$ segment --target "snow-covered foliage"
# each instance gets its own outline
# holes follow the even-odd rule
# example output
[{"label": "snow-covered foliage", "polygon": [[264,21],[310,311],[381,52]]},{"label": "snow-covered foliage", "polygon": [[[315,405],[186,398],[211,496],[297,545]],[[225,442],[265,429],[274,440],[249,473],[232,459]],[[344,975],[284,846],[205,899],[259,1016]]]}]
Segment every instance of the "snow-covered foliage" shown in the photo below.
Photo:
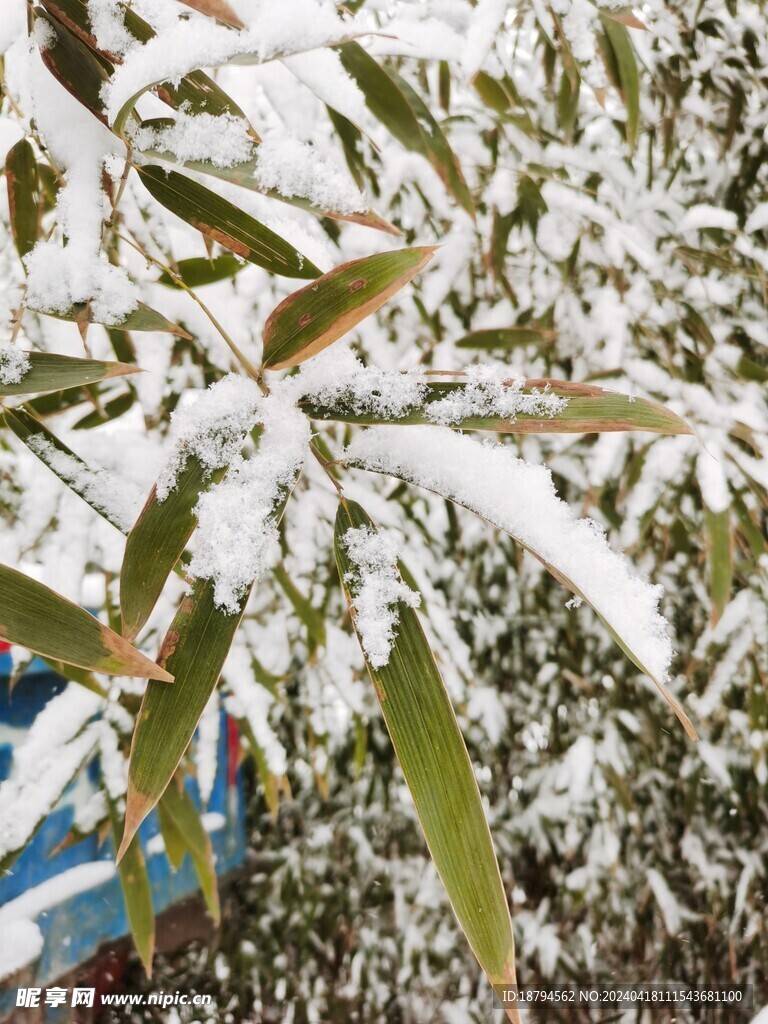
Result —
[{"label": "snow-covered foliage", "polygon": [[[18,385],[30,369],[26,349],[138,363],[148,372],[27,400],[26,406],[93,468],[91,476],[43,437],[25,446],[10,429],[0,435],[1,558],[79,602],[98,577],[102,612],[117,607],[123,538],[65,485],[76,475],[89,503],[128,529],[151,486],[167,502],[191,458],[206,470],[186,573],[214,583],[218,607],[234,614],[257,578],[194,755],[205,787],[217,698],[241,722],[257,761],[256,867],[248,910],[230,926],[226,949],[243,985],[219,978],[234,1017],[291,1005],[292,1020],[391,1019],[395,1001],[414,1019],[488,1020],[488,999],[424,848],[347,615],[331,550],[339,484],[382,528],[349,548],[363,583],[355,597],[357,625],[370,664],[385,663],[397,633],[396,600],[415,602],[456,708],[484,800],[511,905],[521,978],[733,979],[765,986],[768,741],[766,295],[768,264],[768,13],[759,2],[649,0],[631,17],[615,3],[350,2],[340,16],[330,2],[229,0],[245,29],[237,33],[174,0],[138,0],[132,6],[156,34],[140,46],[113,0],[88,0],[95,39],[115,60],[99,120],[49,73],[62,26],[39,16],[30,39],[22,0],[0,29],[7,86],[0,122],[3,153],[27,135],[38,164],[38,235],[23,264],[14,253],[10,208],[2,209],[0,386]],[[204,235],[149,195],[112,126],[135,96],[140,122],[126,130],[134,164],[175,167],[264,225],[323,270],[393,247],[394,239],[365,225],[370,210],[403,233],[398,245],[440,245],[432,264],[391,302],[296,372],[258,374],[264,321],[299,285],[246,259],[225,233]],[[62,791],[50,765],[118,753],[105,789],[121,800],[128,731],[89,721],[102,705],[71,685],[50,750],[51,715],[34,728],[1,792],[4,853],[15,849]],[[552,388],[521,389],[524,379],[599,383],[635,399],[653,398],[685,419],[698,435],[657,438],[641,432],[511,434],[480,442],[451,430],[469,417],[556,417],[568,408]],[[368,104],[338,49],[324,45],[352,37],[389,72],[416,112],[417,143]],[[464,371],[468,387],[425,405],[424,425],[371,428],[306,418],[305,402],[393,421],[422,407],[435,371]],[[239,108],[214,114],[166,103],[151,86],[216,64],[216,82]],[[600,626],[595,610],[687,707],[702,740],[690,745],[653,689]],[[138,642],[154,656],[188,584],[172,574]],[[114,330],[142,301],[181,330]],[[581,604],[503,532],[509,531],[577,585]],[[466,191],[431,125],[434,117],[466,177]],[[340,463],[395,472],[420,488]],[[105,803],[87,825],[104,823]]]}]

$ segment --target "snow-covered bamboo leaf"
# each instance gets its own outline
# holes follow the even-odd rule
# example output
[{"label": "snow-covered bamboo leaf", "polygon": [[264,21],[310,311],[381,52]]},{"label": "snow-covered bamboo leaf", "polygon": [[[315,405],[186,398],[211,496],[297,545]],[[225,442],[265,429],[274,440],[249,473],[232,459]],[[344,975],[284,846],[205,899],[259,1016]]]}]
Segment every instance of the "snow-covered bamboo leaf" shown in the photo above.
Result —
[{"label": "snow-covered bamboo leaf", "polygon": [[542,562],[549,572],[578,598],[591,606],[621,650],[642,671],[651,678],[675,712],[690,738],[696,739],[696,732],[684,710],[666,687],[672,650],[665,623],[657,608],[661,590],[632,575],[624,558],[610,549],[601,531],[588,520],[577,520],[570,508],[557,497],[548,469],[527,464],[502,445],[490,447],[446,429],[422,427],[400,432],[395,427],[368,430],[353,440],[346,453],[348,464],[397,477],[424,487],[471,510],[490,523],[509,533],[518,543]]},{"label": "snow-covered bamboo leaf", "polygon": [[712,606],[711,620],[713,625],[721,618],[729,599],[733,578],[733,541],[730,512],[728,508],[715,512],[705,506],[704,511],[709,568],[709,583]]},{"label": "snow-covered bamboo leaf", "polygon": [[10,374],[5,371],[5,360],[11,350],[10,346],[0,346],[0,396],[17,396],[57,391],[95,383],[99,381],[141,372],[140,368],[122,363],[84,359],[45,352],[24,352],[23,364],[19,366],[16,380],[8,380]]},{"label": "snow-covered bamboo leaf", "polygon": [[221,477],[223,470],[211,472],[191,455],[178,475],[176,484],[162,501],[158,500],[156,487],[152,488],[146,503],[128,536],[120,577],[120,598],[123,635],[130,640],[134,639],[145,623],[155,605],[165,583],[181,555],[196,525],[196,519],[193,511],[203,488]]},{"label": "snow-covered bamboo leaf", "polygon": [[[398,416],[351,409],[341,402],[336,406],[307,403],[302,408],[311,418],[336,420],[366,425],[408,425],[437,424],[463,430],[481,430],[505,433],[580,433],[640,430],[663,434],[692,434],[687,423],[670,410],[652,401],[605,390],[596,386],[577,384],[551,379],[530,379],[519,392],[520,406],[512,415],[480,415],[472,410],[472,402],[468,400],[467,383],[439,382],[426,385],[423,403]],[[530,397],[535,408],[538,399],[552,396],[566,400],[547,415],[543,409],[532,412],[525,411],[525,400]],[[437,413],[439,403],[455,402],[455,416],[449,421]]]},{"label": "snow-covered bamboo leaf", "polygon": [[237,255],[264,268],[273,273],[296,278],[315,278],[320,276],[320,270],[290,244],[268,228],[240,210],[233,204],[190,178],[176,172],[167,172],[156,166],[139,167],[140,179],[153,197],[167,209],[213,240]]},{"label": "snow-covered bamboo leaf", "polygon": [[280,369],[298,364],[322,351],[380,307],[410,281],[432,257],[435,247],[424,246],[376,254],[341,265],[317,280],[283,300],[267,319],[263,332],[265,369]]},{"label": "snow-covered bamboo leaf", "polygon": [[198,580],[190,593],[183,600],[161,646],[158,661],[175,679],[173,686],[148,684],[137,720],[131,748],[125,831],[118,856],[122,857],[141,823],[164,793],[191,740],[198,722],[217,683],[225,660],[240,622],[245,603],[243,599],[239,614],[229,614],[216,606],[214,599],[215,584],[210,580]]},{"label": "snow-covered bamboo leaf", "polygon": [[[155,920],[151,886],[144,856],[140,843],[135,842],[118,865],[118,873],[127,915],[134,944],[147,976],[151,978],[155,943]],[[119,841],[121,825],[120,815],[113,801],[109,800],[109,813],[113,842],[116,848]]]},{"label": "snow-covered bamboo leaf", "polygon": [[158,805],[158,811],[174,824],[178,835],[182,837],[186,852],[190,854],[201,888],[202,894],[211,917],[217,925],[220,920],[220,904],[212,844],[203,822],[201,815],[185,786],[182,777],[177,773],[166,789]]},{"label": "snow-covered bamboo leaf", "polygon": [[47,658],[110,675],[122,675],[173,682],[173,677],[165,669],[142,654],[116,633],[87,612],[44,585],[9,567],[0,565],[0,638],[19,645]]},{"label": "snow-covered bamboo leaf", "polygon": [[215,19],[223,24],[236,29],[243,29],[245,25],[228,3],[224,0],[180,0],[187,6],[192,8],[197,11]]},{"label": "snow-covered bamboo leaf", "polygon": [[[110,329],[122,331],[158,331],[172,334],[190,341],[192,336],[184,329],[166,318],[163,314],[140,302],[135,310],[130,313],[119,322],[109,324]],[[57,312],[39,311],[60,319],[81,324],[99,322],[94,318],[92,310],[87,304],[77,304],[65,312]]]},{"label": "snow-covered bamboo leaf", "polygon": [[[178,261],[175,268],[175,274],[189,287],[194,289],[205,285],[232,278],[246,265],[234,255],[223,254],[212,258],[200,257],[193,257]],[[158,283],[176,289],[180,287],[175,278],[164,272],[158,277]]]},{"label": "snow-covered bamboo leaf", "polygon": [[630,152],[634,151],[637,141],[639,122],[639,78],[636,57],[627,28],[619,20],[601,15],[601,19],[605,33],[605,41],[603,49],[607,68],[624,102],[626,110],[626,139]]},{"label": "snow-covered bamboo leaf", "polygon": [[41,202],[37,164],[32,146],[27,139],[21,139],[8,151],[5,166],[10,223],[16,249],[21,257],[25,256],[34,246],[38,238],[41,209]]},{"label": "snow-covered bamboo leaf", "polygon": [[133,495],[125,489],[121,489],[118,482],[103,471],[94,470],[66,445],[41,421],[22,408],[5,409],[4,418],[7,425],[26,446],[68,486],[109,522],[124,534],[130,526]]},{"label": "snow-covered bamboo leaf", "polygon": [[[366,662],[398,760],[413,798],[430,853],[447,892],[454,911],[480,965],[492,983],[515,983],[514,944],[508,907],[474,772],[438,667],[413,607],[400,598],[393,602],[394,622],[389,624],[389,653],[373,656],[366,629],[361,629],[359,601],[361,570],[349,542],[350,530],[377,539],[373,523],[361,507],[353,502],[343,502],[338,509],[335,528],[335,552],[339,572],[366,658]],[[389,567],[396,581],[396,564]],[[377,587],[385,602],[384,588]]]},{"label": "snow-covered bamboo leaf", "polygon": [[63,87],[103,123],[107,124],[101,93],[102,87],[109,79],[110,64],[103,58],[98,57],[61,23],[37,9],[37,17],[51,29],[45,45],[41,47],[41,57],[47,68]]}]

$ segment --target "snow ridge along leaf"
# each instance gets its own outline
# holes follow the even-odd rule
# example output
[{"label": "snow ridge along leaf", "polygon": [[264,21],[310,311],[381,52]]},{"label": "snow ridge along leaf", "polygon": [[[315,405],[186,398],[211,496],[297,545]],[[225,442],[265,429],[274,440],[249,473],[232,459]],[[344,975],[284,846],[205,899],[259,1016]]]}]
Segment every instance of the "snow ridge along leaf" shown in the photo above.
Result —
[{"label": "snow ridge along leaf", "polygon": [[376,254],[341,265],[311,284],[287,297],[268,318],[264,330],[264,368],[275,370],[296,365],[322,351],[380,307],[414,277],[430,261],[436,246],[424,246]]},{"label": "snow ridge along leaf", "polygon": [[0,565],[0,638],[29,649],[47,658],[110,675],[123,675],[172,682],[174,676],[142,654],[121,637],[84,610],[44,585],[9,567]]},{"label": "snow ridge along leaf", "polygon": [[[414,609],[401,599],[397,604],[397,627],[388,660],[375,669],[366,654],[366,662],[399,762],[412,796],[430,853],[447,892],[454,911],[476,957],[491,983],[515,983],[514,946],[509,912],[499,870],[473,769],[440,673]],[[355,502],[341,502],[335,523],[335,553],[339,572],[354,619],[355,588],[349,584],[356,572],[344,539],[350,530],[375,527],[365,511]]]}]

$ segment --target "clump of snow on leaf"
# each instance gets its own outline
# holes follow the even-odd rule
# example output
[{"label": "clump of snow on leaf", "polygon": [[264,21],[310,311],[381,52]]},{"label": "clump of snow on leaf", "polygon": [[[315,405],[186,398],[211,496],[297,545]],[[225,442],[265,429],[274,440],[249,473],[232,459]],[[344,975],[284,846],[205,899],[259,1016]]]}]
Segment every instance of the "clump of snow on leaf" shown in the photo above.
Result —
[{"label": "clump of snow on leaf", "polygon": [[14,344],[2,343],[0,347],[0,385],[12,385],[20,383],[31,368],[29,357],[27,353]]},{"label": "clump of snow on leaf", "polygon": [[365,431],[351,443],[345,454],[350,463],[375,471],[391,473],[432,490],[467,507],[512,535],[571,582],[598,613],[609,623],[657,681],[666,680],[673,651],[664,620],[657,608],[663,590],[632,575],[624,557],[610,549],[599,526],[591,520],[577,518],[568,505],[558,498],[548,468],[527,464],[502,445],[484,444],[451,431],[425,427],[403,428],[382,427]]},{"label": "clump of snow on leaf", "polygon": [[185,467],[189,456],[195,457],[207,472],[229,465],[239,455],[248,433],[254,425],[262,394],[254,381],[234,373],[230,373],[212,385],[192,403],[181,407],[172,417],[172,428],[175,440],[175,448],[157,483],[157,497],[162,503],[176,486],[179,475]]},{"label": "clump of snow on leaf", "polygon": [[179,161],[207,161],[220,168],[227,168],[251,159],[254,152],[254,143],[248,132],[248,124],[243,118],[227,113],[216,115],[205,113],[190,114],[180,109],[173,124],[160,127],[143,125],[131,130],[131,140],[134,146],[140,150],[170,151]]},{"label": "clump of snow on leaf", "polygon": [[[252,581],[259,579],[267,569],[269,552],[277,538],[276,516],[281,499],[293,485],[302,466],[311,435],[309,421],[280,390],[258,402],[257,418],[264,428],[256,451],[248,460],[236,451],[229,460],[230,467],[226,478],[201,495],[195,511],[198,520],[197,547],[188,569],[190,577],[214,580],[214,604],[231,614],[237,613]],[[213,452],[221,448],[215,443]]]},{"label": "clump of snow on leaf", "polygon": [[375,414],[385,417],[396,417],[404,415],[420,404],[425,398],[427,391],[423,372],[417,369],[404,373],[365,366],[346,345],[329,349],[302,365],[296,384],[305,399],[322,406],[341,406],[354,412]]},{"label": "clump of snow on leaf", "polygon": [[434,423],[446,426],[457,424],[472,417],[496,417],[514,421],[518,413],[551,418],[564,409],[568,401],[548,391],[524,392],[525,378],[521,376],[510,376],[509,370],[500,367],[477,365],[466,370],[466,385],[462,388],[458,388],[428,407],[427,416]]},{"label": "clump of snow on leaf", "polygon": [[420,596],[409,588],[400,578],[397,566],[400,544],[393,533],[365,526],[346,530],[342,542],[353,567],[344,577],[349,587],[355,611],[354,622],[364,651],[371,665],[378,670],[387,664],[396,637],[399,615],[397,607],[400,601],[413,608],[420,604]]},{"label": "clump of snow on leaf", "polygon": [[367,205],[362,195],[346,172],[330,158],[324,155],[314,146],[289,137],[270,136],[264,139],[257,149],[257,159],[254,175],[261,189],[275,191],[285,197],[298,197],[310,200],[316,207],[348,214],[363,212]]}]

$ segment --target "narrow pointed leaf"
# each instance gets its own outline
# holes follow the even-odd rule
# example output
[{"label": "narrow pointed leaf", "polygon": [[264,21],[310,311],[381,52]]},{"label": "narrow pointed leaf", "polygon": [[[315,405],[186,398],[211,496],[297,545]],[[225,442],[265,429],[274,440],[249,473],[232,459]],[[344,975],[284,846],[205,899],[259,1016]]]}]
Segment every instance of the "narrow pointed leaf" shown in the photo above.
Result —
[{"label": "narrow pointed leaf", "polygon": [[184,837],[180,832],[177,825],[165,806],[165,801],[162,797],[157,806],[157,815],[158,823],[163,840],[166,854],[173,870],[177,871],[181,865],[188,851]]},{"label": "narrow pointed leaf", "polygon": [[169,575],[178,561],[196,525],[196,519],[193,512],[202,490],[222,476],[221,470],[211,475],[194,456],[190,456],[178,477],[177,484],[162,502],[158,501],[156,487],[153,488],[137,521],[128,536],[120,577],[120,596],[123,636],[132,641],[147,621]]},{"label": "narrow pointed leaf", "polygon": [[[192,336],[183,328],[169,320],[165,316],[139,301],[137,308],[118,323],[108,325],[111,330],[128,331],[158,331],[175,335],[191,341]],[[85,323],[97,323],[102,322],[94,319],[92,309],[87,304],[78,304],[64,312],[44,313],[56,318],[80,324]]]},{"label": "narrow pointed leaf", "polygon": [[[88,482],[93,478],[93,472],[89,466],[66,445],[42,422],[22,408],[5,409],[4,418],[7,426],[28,446],[35,456],[43,462],[72,490],[76,493],[96,511],[121,532],[125,532],[125,525],[119,514],[115,514],[114,510],[94,501]],[[56,456],[64,456],[66,461],[62,461]],[[40,440],[46,442],[42,446]]]},{"label": "narrow pointed leaf", "polygon": [[8,151],[5,166],[10,223],[15,245],[20,257],[24,257],[34,246],[38,238],[41,209],[41,204],[37,164],[31,144],[25,139],[21,139]]},{"label": "narrow pointed leaf", "polygon": [[60,84],[104,124],[108,125],[101,95],[102,87],[109,79],[112,66],[106,59],[98,57],[73,34],[60,23],[37,8],[36,15],[51,28],[50,43],[40,49],[41,57],[47,68]]},{"label": "narrow pointed leaf", "polygon": [[[246,265],[234,255],[224,254],[210,259],[204,257],[194,257],[179,261],[176,265],[175,269],[178,276],[188,287],[195,288],[234,277]],[[164,272],[158,279],[158,283],[177,290],[180,286],[173,277]]]},{"label": "narrow pointed leaf", "polygon": [[246,600],[242,602],[240,614],[230,615],[214,605],[214,582],[205,580],[196,582],[190,595],[184,598],[161,647],[159,661],[175,678],[174,686],[148,684],[137,720],[131,750],[125,832],[119,854],[123,855],[140,824],[164,793],[191,740],[198,722],[217,683],[225,660],[241,619]]},{"label": "narrow pointed leaf", "polygon": [[426,246],[381,253],[341,265],[309,285],[287,297],[268,318],[264,330],[264,367],[271,369],[280,369],[298,364],[323,350],[377,309],[409,282],[431,259],[435,247]]},{"label": "narrow pointed leaf", "polygon": [[[580,433],[640,430],[663,434],[693,434],[687,423],[670,410],[649,400],[627,396],[590,385],[574,384],[556,380],[534,379],[527,381],[524,393],[547,391],[568,400],[568,404],[552,418],[520,412],[512,419],[488,416],[472,416],[451,424],[452,429],[493,431],[503,433]],[[435,423],[429,416],[429,406],[466,388],[464,383],[441,382],[428,385],[424,404],[397,418],[379,416],[373,413],[351,411],[341,406],[332,407],[306,403],[302,408],[311,418],[336,420],[367,425],[417,425]]]},{"label": "narrow pointed leaf", "polygon": [[637,141],[639,122],[639,77],[636,57],[626,26],[615,19],[601,15],[602,22],[607,43],[606,63],[624,102],[626,110],[626,138],[630,153],[634,151]]},{"label": "narrow pointed leaf", "polygon": [[274,569],[274,576],[290,601],[298,617],[307,630],[310,657],[319,646],[325,646],[326,640],[325,618],[298,589],[282,563]]},{"label": "narrow pointed leaf", "polygon": [[99,381],[141,372],[140,368],[126,364],[85,359],[44,352],[28,352],[30,368],[17,384],[0,384],[0,397],[43,393],[78,387],[95,383]]},{"label": "narrow pointed leaf", "polygon": [[518,327],[486,329],[472,332],[459,339],[455,344],[458,349],[483,350],[497,350],[508,351],[523,345],[534,344],[542,346],[554,340],[556,336],[554,331],[544,328],[532,326],[516,326]]},{"label": "narrow pointed leaf", "polygon": [[[415,611],[403,602],[398,602],[397,634],[387,664],[377,669],[367,665],[396,754],[412,796],[431,855],[445,887],[455,913],[477,959],[492,983],[514,983],[514,945],[508,907],[474,772],[445,687]],[[354,589],[350,589],[351,566],[343,539],[348,529],[374,525],[360,506],[352,502],[340,505],[336,520],[335,547],[337,564],[354,617]]]},{"label": "narrow pointed leaf", "polygon": [[200,813],[178,774],[168,785],[158,806],[166,816],[172,820],[192,860],[206,905],[212,918],[217,925],[220,920],[220,904],[212,843],[203,823]]},{"label": "narrow pointed leaf", "polygon": [[[151,978],[155,941],[155,920],[151,886],[141,845],[136,841],[118,865],[118,872],[132,937],[147,976]],[[113,841],[116,847],[119,840],[121,824],[120,816],[114,804],[110,799],[109,810]]]},{"label": "narrow pointed leaf", "polygon": [[301,253],[271,230],[240,210],[233,204],[190,178],[173,171],[167,172],[156,166],[138,167],[142,182],[154,198],[170,211],[210,238],[244,259],[263,267],[272,273],[295,278],[316,278],[321,272]]},{"label": "narrow pointed leaf", "polygon": [[17,644],[47,658],[110,675],[122,675],[173,682],[173,677],[166,670],[142,654],[121,637],[86,611],[42,584],[7,566],[0,565],[0,639]]}]

